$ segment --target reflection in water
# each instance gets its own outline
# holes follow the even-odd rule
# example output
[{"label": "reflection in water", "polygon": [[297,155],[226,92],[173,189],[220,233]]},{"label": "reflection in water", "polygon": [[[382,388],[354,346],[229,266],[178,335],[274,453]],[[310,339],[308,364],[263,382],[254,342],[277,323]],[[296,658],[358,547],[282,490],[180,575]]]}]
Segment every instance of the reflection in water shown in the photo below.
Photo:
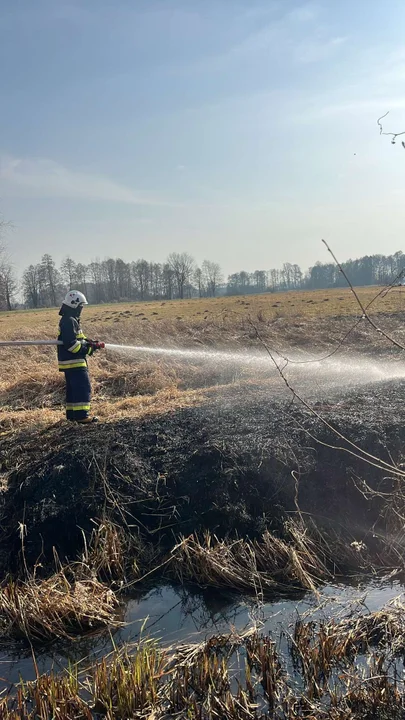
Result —
[{"label": "reflection in water", "polygon": [[[403,592],[403,586],[397,581],[383,583],[373,583],[351,586],[345,584],[323,587],[319,597],[307,592],[300,600],[280,599],[273,602],[260,604],[251,599],[211,590],[193,590],[172,586],[163,586],[131,598],[126,605],[125,619],[127,624],[112,635],[108,634],[91,638],[83,638],[64,646],[52,645],[43,648],[36,656],[39,672],[43,673],[52,669],[58,671],[71,662],[89,661],[111,652],[114,646],[126,642],[136,642],[141,635],[154,637],[166,645],[185,641],[192,642],[199,641],[213,634],[229,632],[232,626],[241,631],[259,622],[265,632],[271,632],[274,638],[279,638],[283,632],[289,632],[298,616],[325,617],[344,617],[357,605],[366,613],[378,610]],[[31,681],[35,676],[31,651],[20,647],[12,649],[4,647],[0,654],[0,688],[19,681],[20,677]]]}]

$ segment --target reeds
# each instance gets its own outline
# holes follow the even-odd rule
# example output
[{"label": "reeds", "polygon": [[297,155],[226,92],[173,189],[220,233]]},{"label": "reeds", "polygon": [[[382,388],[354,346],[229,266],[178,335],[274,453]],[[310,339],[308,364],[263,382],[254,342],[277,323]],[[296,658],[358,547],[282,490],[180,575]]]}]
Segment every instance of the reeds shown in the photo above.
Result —
[{"label": "reeds", "polygon": [[250,697],[254,698],[254,687],[251,680],[252,676],[252,669],[258,673],[262,687],[264,692],[264,696],[268,703],[270,709],[272,712],[281,700],[284,688],[285,676],[276,647],[276,643],[268,636],[262,636],[256,632],[246,640],[247,666],[247,679],[250,685]]},{"label": "reeds", "polygon": [[123,528],[117,525],[110,520],[106,518],[97,523],[91,535],[89,542],[84,538],[85,544],[85,548],[82,560],[86,567],[90,568],[96,577],[101,580],[117,583],[122,583],[126,577],[126,572],[129,562],[136,576],[138,573],[138,566],[135,557],[131,561],[128,557],[129,551],[129,539]]},{"label": "reeds", "polygon": [[328,572],[315,545],[300,526],[289,523],[286,527],[286,539],[279,538],[266,531],[260,541],[247,539],[221,540],[206,531],[202,540],[195,534],[183,539],[172,551],[171,570],[180,582],[192,581],[202,586],[211,586],[252,593],[258,596],[268,595],[277,592],[297,593],[307,589],[315,590],[317,584],[329,576]]},{"label": "reeds", "polygon": [[0,590],[0,636],[7,639],[24,639],[33,642],[42,642],[55,639],[70,639],[76,635],[95,631],[120,624],[117,618],[118,601],[113,591],[94,578],[87,578],[69,580],[65,571],[59,571],[46,580],[40,581],[32,578],[25,582],[17,583],[11,580]]},{"label": "reeds", "polygon": [[40,675],[34,683],[21,682],[15,698],[6,697],[0,704],[0,720],[48,720],[52,717],[56,720],[92,720],[94,717],[88,703],[79,695],[80,685],[77,670],[73,667],[66,673],[58,675],[51,671],[48,675]]},{"label": "reeds", "polygon": [[159,648],[154,641],[144,641],[137,646],[135,653],[130,655],[126,648],[113,654],[112,658],[108,659],[104,658],[95,665],[87,682],[89,690],[93,698],[93,712],[104,715],[108,718],[127,718],[138,717],[137,713],[150,710],[158,705],[160,698],[162,683],[162,679],[167,671],[168,660],[166,652]]},{"label": "reeds", "polygon": [[[360,657],[356,653],[341,666],[341,658],[329,656],[325,650],[318,654],[318,668],[323,677],[316,686],[309,687],[307,677],[296,668],[295,672],[287,671],[288,657],[282,657],[274,639],[253,629],[244,635],[215,636],[204,642],[186,646],[162,648],[156,641],[142,639],[134,646],[121,648],[80,671],[73,666],[63,673],[38,676],[36,682],[20,683],[15,693],[11,693],[0,702],[0,720],[63,720],[99,718],[110,720],[131,720],[136,718],[194,720],[299,720],[403,720],[405,709],[403,680],[393,666],[389,648],[364,655],[362,662],[356,662]],[[322,645],[324,635],[313,631],[316,626],[310,625],[310,637]],[[339,673],[331,677],[329,669],[334,664]]]},{"label": "reeds", "polygon": [[403,656],[405,652],[405,607],[398,599],[383,609],[366,615],[360,615],[337,621],[333,619],[320,623],[318,631],[314,631],[314,625],[297,622],[295,628],[294,639],[296,646],[300,651],[302,658],[306,655],[311,646],[315,649],[317,655],[321,655],[321,663],[323,667],[329,664],[329,658],[335,660],[341,660],[345,658],[352,658],[359,653],[366,653],[372,648],[388,649],[393,657]]}]

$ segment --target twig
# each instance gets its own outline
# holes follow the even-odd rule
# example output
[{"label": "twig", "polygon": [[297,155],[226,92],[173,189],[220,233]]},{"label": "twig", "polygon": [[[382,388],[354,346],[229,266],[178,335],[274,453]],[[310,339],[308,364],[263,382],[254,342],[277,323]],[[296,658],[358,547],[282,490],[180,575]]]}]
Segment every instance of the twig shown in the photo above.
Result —
[{"label": "twig", "polygon": [[350,280],[343,267],[334,254],[327,242],[323,238],[322,241],[335,262],[338,268],[344,277],[362,312],[362,319],[366,319],[376,331],[390,342],[401,350],[405,350],[405,346],[400,343],[391,336],[386,333],[385,331],[378,327],[368,314],[367,307],[364,306]]},{"label": "twig", "polygon": [[[358,326],[365,319],[362,314],[347,331],[334,348],[326,354],[318,358],[314,358],[305,360],[293,360],[282,353],[279,349],[275,348],[274,349],[278,356],[286,362],[286,365],[290,364],[295,365],[302,365],[321,362],[330,358],[337,354],[342,347],[344,347],[345,342]],[[394,287],[398,285],[399,281],[405,274],[405,268],[402,268],[389,285],[384,286],[369,302],[365,307],[366,312],[379,297],[385,297],[390,291]]]},{"label": "twig", "polygon": [[328,429],[343,442],[350,446],[349,448],[338,446],[333,446],[318,439],[308,431],[306,431],[317,443],[345,452],[381,470],[388,470],[397,476],[405,478],[405,472],[398,468],[394,465],[383,460],[364,450],[344,435],[330,423],[305,400],[295,389],[289,381],[284,372],[286,366],[281,367],[274,356],[274,354],[260,334],[250,317],[249,319],[256,332],[257,337],[266,351],[283,381],[290,393],[314,416]]},{"label": "twig", "polygon": [[[380,131],[380,135],[391,136],[392,138],[391,143],[395,145],[396,138],[405,134],[405,131],[399,132],[401,133],[385,132],[383,128],[381,121],[388,116],[389,112],[388,110],[384,115],[377,119],[377,123],[379,127]],[[402,145],[405,149],[405,144],[402,140]]]}]

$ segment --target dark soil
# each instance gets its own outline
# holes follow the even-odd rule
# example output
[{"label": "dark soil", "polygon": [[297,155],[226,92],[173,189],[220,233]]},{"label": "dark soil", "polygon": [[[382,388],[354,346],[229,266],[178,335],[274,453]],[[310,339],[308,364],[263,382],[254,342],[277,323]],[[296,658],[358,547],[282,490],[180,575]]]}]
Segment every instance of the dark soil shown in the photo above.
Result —
[{"label": "dark soil", "polygon": [[[8,487],[1,499],[0,566],[3,572],[21,567],[23,545],[26,564],[52,561],[54,547],[62,561],[75,559],[83,547],[83,535],[89,536],[95,520],[107,515],[121,525],[128,524],[147,540],[170,548],[178,535],[208,528],[221,536],[229,534],[256,536],[266,528],[281,532],[286,515],[296,512],[298,503],[302,513],[312,513],[327,526],[346,533],[349,538],[360,540],[371,537],[370,528],[384,534],[391,531],[391,515],[385,514],[386,502],[382,498],[368,499],[358,490],[356,478],[364,478],[372,487],[389,491],[398,481],[341,448],[354,450],[296,401],[292,404],[290,398],[270,398],[268,391],[258,387],[232,388],[203,405],[138,420],[123,420],[87,427],[74,427],[63,422],[45,431],[34,431],[3,439],[0,447],[2,472],[9,472]],[[371,384],[315,405],[316,410],[350,440],[385,462],[402,462],[405,444],[403,393],[405,382]]]}]

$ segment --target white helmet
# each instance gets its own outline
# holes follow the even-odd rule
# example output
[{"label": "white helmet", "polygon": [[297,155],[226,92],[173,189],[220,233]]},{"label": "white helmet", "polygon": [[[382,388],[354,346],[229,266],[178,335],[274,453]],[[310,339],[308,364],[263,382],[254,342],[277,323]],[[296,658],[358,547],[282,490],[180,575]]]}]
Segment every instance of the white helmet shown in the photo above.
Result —
[{"label": "white helmet", "polygon": [[75,309],[82,305],[87,305],[88,301],[83,293],[79,291],[69,291],[64,299],[63,304],[71,308]]}]

